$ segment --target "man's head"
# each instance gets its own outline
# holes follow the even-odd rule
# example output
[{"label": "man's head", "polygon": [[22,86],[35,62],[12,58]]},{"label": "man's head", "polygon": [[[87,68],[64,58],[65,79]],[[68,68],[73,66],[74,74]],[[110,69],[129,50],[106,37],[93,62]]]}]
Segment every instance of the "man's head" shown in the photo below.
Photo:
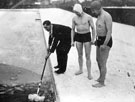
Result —
[{"label": "man's head", "polygon": [[44,28],[48,31],[51,31],[51,22],[48,20],[44,21],[43,24]]},{"label": "man's head", "polygon": [[93,13],[97,16],[99,16],[101,14],[101,10],[102,6],[100,1],[99,0],[96,0],[92,1],[90,5],[91,5],[91,9],[92,13]]},{"label": "man's head", "polygon": [[81,15],[83,12],[82,6],[79,4],[75,4],[73,8],[74,13],[79,16],[81,16]]}]

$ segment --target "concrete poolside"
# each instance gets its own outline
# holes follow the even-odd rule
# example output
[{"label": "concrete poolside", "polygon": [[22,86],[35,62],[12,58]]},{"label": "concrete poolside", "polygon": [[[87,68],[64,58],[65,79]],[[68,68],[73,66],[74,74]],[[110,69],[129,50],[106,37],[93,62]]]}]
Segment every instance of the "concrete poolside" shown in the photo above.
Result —
[{"label": "concrete poolside", "polygon": [[[59,94],[60,102],[112,102],[134,102],[135,100],[135,88],[134,90],[135,83],[135,79],[134,81],[135,73],[134,75],[135,70],[134,68],[135,64],[134,60],[135,54],[134,55],[135,49],[135,40],[134,42],[135,37],[134,32],[135,34],[135,29],[134,27],[116,23],[113,23],[113,36],[114,42],[113,47],[110,54],[108,64],[108,71],[106,81],[106,86],[102,88],[94,88],[91,86],[97,82],[95,81],[98,77],[99,73],[95,57],[95,46],[92,46],[91,58],[92,62],[92,72],[93,78],[92,80],[88,80],[87,75],[87,71],[84,58],[84,73],[78,76],[73,75],[78,69],[78,63],[77,52],[75,47],[72,47],[69,53],[68,63],[67,68],[67,70],[65,74],[59,75],[54,74],[54,76],[56,84],[57,89]],[[63,24],[71,27],[71,21],[74,14],[70,12],[64,10],[58,9],[40,9],[40,13],[42,21],[42,22],[45,20],[49,20],[53,22],[54,23]],[[57,65],[55,52],[54,54],[52,54],[50,59],[51,59],[52,66],[53,66]],[[48,35],[46,31],[43,32],[45,32],[46,40],[47,42]],[[95,21],[97,19],[94,19],[94,23]],[[130,77],[127,75],[130,74]]]}]

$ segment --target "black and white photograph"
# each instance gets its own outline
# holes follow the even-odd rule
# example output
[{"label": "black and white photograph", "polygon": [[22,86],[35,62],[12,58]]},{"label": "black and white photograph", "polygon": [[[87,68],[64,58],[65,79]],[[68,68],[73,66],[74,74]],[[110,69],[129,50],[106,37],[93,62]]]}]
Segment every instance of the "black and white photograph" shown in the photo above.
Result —
[{"label": "black and white photograph", "polygon": [[0,102],[135,102],[135,0],[0,0]]}]

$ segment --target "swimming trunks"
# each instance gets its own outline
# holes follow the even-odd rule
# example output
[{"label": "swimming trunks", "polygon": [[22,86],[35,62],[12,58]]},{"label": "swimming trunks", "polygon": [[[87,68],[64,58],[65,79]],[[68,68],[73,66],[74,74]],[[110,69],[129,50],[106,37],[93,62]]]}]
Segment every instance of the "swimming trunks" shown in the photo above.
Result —
[{"label": "swimming trunks", "polygon": [[75,36],[74,40],[78,42],[90,42],[91,40],[91,33],[89,31],[88,33],[82,34],[76,33]]},{"label": "swimming trunks", "polygon": [[[103,45],[106,38],[106,36],[98,36],[96,40],[96,46],[101,47],[99,46]],[[108,46],[111,48],[113,43],[112,38],[113,37],[111,37],[107,45]]]}]

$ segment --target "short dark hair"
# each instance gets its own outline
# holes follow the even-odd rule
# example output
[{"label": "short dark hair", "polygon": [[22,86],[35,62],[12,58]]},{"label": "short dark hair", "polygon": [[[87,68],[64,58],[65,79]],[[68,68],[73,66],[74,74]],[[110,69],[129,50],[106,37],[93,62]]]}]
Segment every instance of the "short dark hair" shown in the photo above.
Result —
[{"label": "short dark hair", "polygon": [[92,1],[90,5],[91,5],[91,9],[94,9],[99,10],[102,6],[101,1],[99,0],[96,0]]},{"label": "short dark hair", "polygon": [[43,22],[43,25],[48,25],[46,26],[51,25],[51,22],[48,20],[47,20]]}]

